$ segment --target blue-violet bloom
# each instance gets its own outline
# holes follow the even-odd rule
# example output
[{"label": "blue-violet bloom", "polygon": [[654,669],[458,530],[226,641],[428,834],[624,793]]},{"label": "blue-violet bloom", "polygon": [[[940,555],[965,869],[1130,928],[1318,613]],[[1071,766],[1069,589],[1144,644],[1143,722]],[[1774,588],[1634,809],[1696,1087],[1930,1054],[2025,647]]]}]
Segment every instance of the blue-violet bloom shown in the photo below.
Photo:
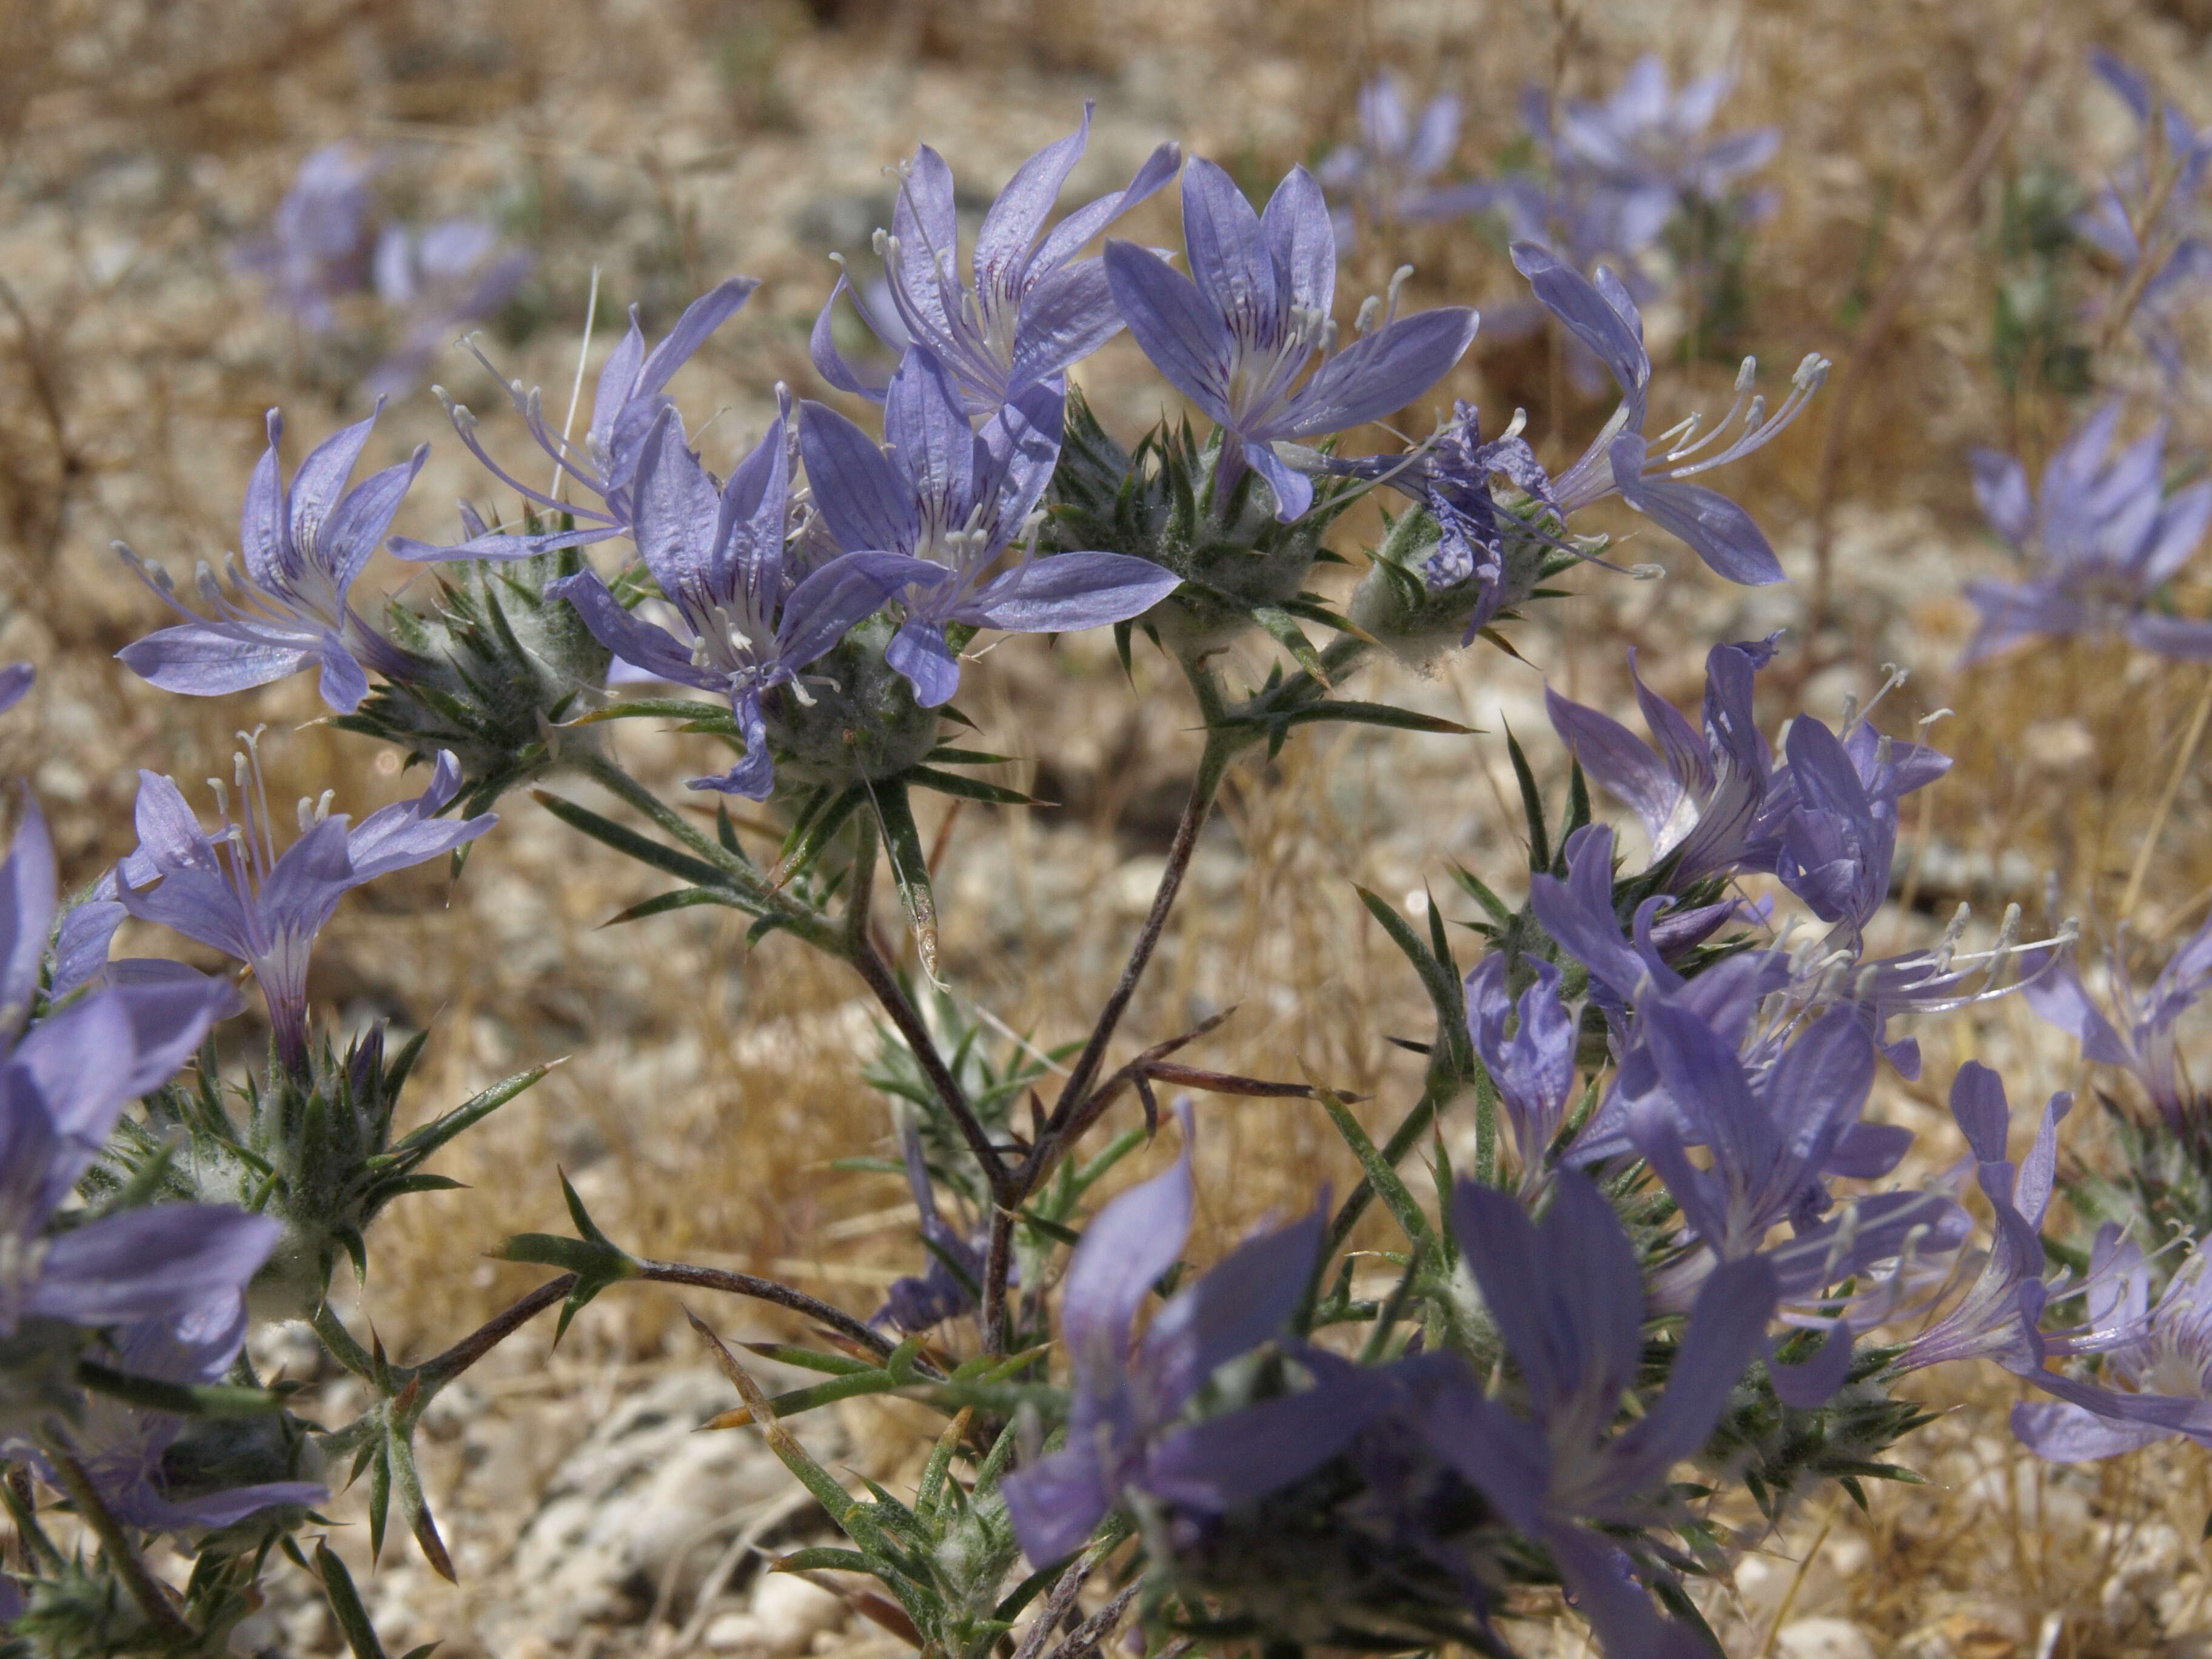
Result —
[{"label": "blue-violet bloom", "polygon": [[886,661],[909,681],[922,707],[939,708],[953,696],[961,672],[944,633],[952,624],[1030,633],[1071,631],[1130,619],[1167,596],[1180,580],[1158,564],[1127,555],[1083,550],[1038,558],[1030,537],[1018,563],[994,577],[992,568],[1016,538],[1024,536],[1057,463],[1063,428],[1064,394],[1057,386],[1029,387],[973,429],[957,385],[934,357],[919,344],[909,348],[887,392],[883,447],[837,412],[810,401],[799,410],[799,440],[813,501],[833,538],[865,574],[903,602],[904,621],[885,651]]},{"label": "blue-violet bloom", "polygon": [[2201,481],[2168,496],[2164,483],[2164,423],[2113,454],[2112,448],[2121,410],[2117,401],[2103,406],[2051,458],[2033,497],[2020,461],[1994,451],[1977,449],[1972,455],[1975,494],[1992,528],[2005,544],[2024,556],[2039,556],[2039,567],[2024,581],[1975,579],[1965,590],[1982,617],[1963,660],[1976,662],[2037,638],[2116,632],[2142,648],[2172,658],[2212,659],[2212,622],[2191,621],[2154,609],[2154,599],[2200,545],[2212,515],[2212,481]]},{"label": "blue-violet bloom", "polygon": [[551,584],[548,593],[568,599],[617,660],[610,680],[654,679],[696,687],[728,697],[746,749],[742,759],[722,775],[689,780],[689,787],[765,799],[775,780],[761,700],[778,685],[805,697],[799,672],[835,647],[848,630],[882,605],[888,588],[878,574],[848,558],[834,559],[793,586],[787,579],[785,544],[790,506],[789,448],[784,420],[779,419],[720,488],[687,446],[682,421],[672,408],[663,411],[645,443],[632,484],[633,536],[667,604],[653,607],[665,625],[625,610],[597,574],[587,571]]},{"label": "blue-violet bloom", "polygon": [[368,694],[368,668],[394,678],[407,672],[409,659],[352,609],[349,595],[428,455],[428,445],[418,447],[408,462],[378,471],[349,491],[345,489],[378,414],[325,439],[300,465],[287,493],[277,454],[283,416],[272,408],[266,416],[268,445],[249,482],[240,522],[242,559],[227,563],[227,585],[204,562],[198,568],[198,611],[182,602],[168,574],[118,542],[115,548],[149,586],[185,620],[135,641],[117,654],[132,671],[164,690],[197,696],[222,695],[272,683],[311,666],[318,669],[319,695],[331,709],[350,714]]},{"label": "blue-violet bloom", "polygon": [[889,392],[889,379],[869,376],[846,360],[835,343],[832,323],[837,299],[848,292],[870,331],[896,350],[918,343],[936,357],[957,385],[971,415],[985,416],[1033,387],[1060,382],[1068,368],[1106,343],[1122,326],[1101,259],[1073,260],[1078,250],[1173,179],[1181,159],[1178,145],[1163,143],[1151,153],[1127,185],[1073,210],[1047,234],[1044,222],[1088,143],[1093,106],[1086,100],[1079,129],[1026,160],[983,217],[965,279],[958,267],[958,227],[952,172],[939,152],[925,143],[905,167],[890,231],[878,231],[875,248],[885,264],[890,317],[864,301],[842,272],[813,328],[810,351],[817,371],[836,388],[882,403]]},{"label": "blue-violet bloom", "polygon": [[1293,168],[1258,215],[1225,171],[1206,160],[1194,159],[1185,171],[1182,205],[1191,276],[1184,276],[1155,252],[1131,243],[1109,242],[1104,258],[1115,298],[1133,337],[1161,373],[1221,428],[1223,448],[1216,473],[1217,499],[1224,499],[1248,465],[1268,483],[1280,521],[1295,521],[1311,506],[1313,481],[1279,450],[1379,419],[1421,397],[1457,364],[1474,338],[1480,319],[1469,307],[1442,307],[1397,319],[1395,289],[1388,308],[1374,300],[1362,309],[1356,343],[1334,352],[1335,235],[1320,186],[1304,167]]}]

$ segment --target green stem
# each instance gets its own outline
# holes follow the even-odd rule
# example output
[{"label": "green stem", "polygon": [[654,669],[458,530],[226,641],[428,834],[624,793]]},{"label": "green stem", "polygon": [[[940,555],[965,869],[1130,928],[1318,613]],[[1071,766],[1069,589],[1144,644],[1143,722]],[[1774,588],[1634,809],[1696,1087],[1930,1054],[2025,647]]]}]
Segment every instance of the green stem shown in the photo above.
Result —
[{"label": "green stem", "polygon": [[376,1380],[376,1367],[373,1355],[362,1348],[325,1300],[319,1304],[309,1323],[329,1352],[349,1372],[374,1384]]}]

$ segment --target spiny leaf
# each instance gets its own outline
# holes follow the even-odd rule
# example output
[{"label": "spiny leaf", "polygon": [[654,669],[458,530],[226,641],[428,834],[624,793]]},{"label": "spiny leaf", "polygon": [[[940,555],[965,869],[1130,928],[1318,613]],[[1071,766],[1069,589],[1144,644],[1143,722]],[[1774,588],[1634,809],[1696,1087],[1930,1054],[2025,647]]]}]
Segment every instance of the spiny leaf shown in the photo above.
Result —
[{"label": "spiny leaf", "polygon": [[335,1619],[344,1635],[356,1659],[387,1659],[349,1573],[341,1559],[328,1548],[326,1541],[319,1540],[314,1551],[314,1567]]},{"label": "spiny leaf", "polygon": [[690,855],[653,840],[578,805],[544,790],[532,790],[533,799],[568,825],[632,859],[675,876],[696,886],[729,888],[728,874]]},{"label": "spiny leaf", "polygon": [[939,983],[937,913],[926,855],[904,784],[894,780],[878,787],[874,793],[878,818],[894,884],[909,921],[921,967],[933,983]]}]

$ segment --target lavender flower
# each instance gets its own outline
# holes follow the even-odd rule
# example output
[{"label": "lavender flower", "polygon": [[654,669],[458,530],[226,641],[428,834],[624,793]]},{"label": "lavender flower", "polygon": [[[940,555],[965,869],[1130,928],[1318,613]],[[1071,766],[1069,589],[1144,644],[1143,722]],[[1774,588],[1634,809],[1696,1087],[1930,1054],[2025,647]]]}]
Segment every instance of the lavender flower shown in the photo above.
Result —
[{"label": "lavender flower", "polygon": [[2090,1461],[2122,1453],[2179,1435],[2212,1446],[2212,1283],[2207,1256],[2199,1249],[2176,1272],[2154,1308],[2148,1305],[2147,1273],[2139,1251],[2124,1261],[2123,1282],[2107,1288],[2091,1312],[2109,1375],[2122,1389],[2090,1385],[2039,1371],[2029,1380],[2067,1397],[2055,1402],[2016,1405],[2010,1419],[2015,1436],[2040,1456],[2057,1462]]},{"label": "lavender flower", "polygon": [[689,787],[765,799],[775,781],[761,700],[780,685],[805,696],[798,672],[833,647],[852,627],[882,605],[886,584],[848,558],[834,559],[793,586],[786,582],[785,540],[789,509],[789,449],[781,418],[720,488],[687,446],[680,416],[665,409],[644,444],[632,485],[634,537],[672,613],[663,627],[625,610],[597,574],[587,571],[554,583],[547,592],[573,603],[592,631],[619,659],[610,680],[658,678],[727,696],[746,749],[741,762],[720,776],[689,780]]},{"label": "lavender flower", "polygon": [[30,802],[0,875],[0,1335],[13,1335],[27,1317],[94,1327],[171,1315],[210,1295],[236,1295],[272,1249],[280,1229],[272,1220],[218,1206],[180,1203],[115,1212],[56,1234],[48,1226],[98,1155],[130,1101],[161,1085],[198,1046],[211,1022],[233,1006],[228,988],[210,982],[121,987],[88,994],[26,1029],[56,903],[52,852],[41,817]]},{"label": "lavender flower", "polygon": [[[1581,210],[1573,216],[1585,234],[1568,240],[1585,267],[1601,252],[1632,255],[1656,239],[1674,214],[1687,204],[1721,202],[1737,179],[1765,165],[1779,148],[1780,129],[1766,127],[1709,138],[1705,136],[1732,86],[1733,76],[1717,74],[1688,82],[1678,94],[1670,91],[1664,66],[1655,54],[1637,60],[1613,95],[1601,102],[1567,100],[1554,112],[1544,95],[1531,91],[1526,100],[1526,125],[1551,161],[1557,191]],[[1588,232],[1603,223],[1617,228],[1592,246]]]},{"label": "lavender flower", "polygon": [[[885,264],[891,317],[885,318],[854,292],[854,305],[873,333],[901,353],[918,343],[939,362],[960,390],[969,414],[986,416],[1031,388],[1058,383],[1071,366],[1094,352],[1121,330],[1121,321],[1099,258],[1069,263],[1078,250],[1173,179],[1181,159],[1179,146],[1164,143],[1153,150],[1127,185],[1071,212],[1047,234],[1044,222],[1087,145],[1093,106],[1087,100],[1078,131],[1028,158],[983,218],[965,282],[957,270],[958,227],[951,171],[937,150],[922,144],[905,167],[890,232],[878,231],[875,248]],[[865,375],[837,351],[831,325],[837,299],[852,289],[842,272],[813,328],[810,349],[816,368],[835,388],[883,402],[890,380]]]},{"label": "lavender flower", "polygon": [[1492,491],[1492,479],[1502,477],[1528,502],[1556,518],[1549,477],[1521,432],[1519,417],[1497,440],[1483,441],[1476,406],[1459,399],[1452,414],[1430,439],[1406,454],[1328,459],[1330,472],[1385,483],[1425,507],[1439,530],[1433,550],[1418,568],[1423,587],[1433,596],[1474,579],[1480,582],[1480,598],[1466,623],[1462,643],[1469,643],[1508,602],[1523,596],[1518,588],[1509,594],[1509,538],[1520,530],[1541,550],[1557,540],[1500,507]]},{"label": "lavender flower", "polygon": [[[110,1511],[123,1524],[148,1531],[178,1532],[226,1527],[270,1507],[322,1503],[330,1494],[320,1484],[293,1480],[263,1482],[204,1491],[184,1491],[164,1463],[186,1424],[177,1415],[96,1395],[89,1399],[70,1433],[74,1452]],[[234,1292],[214,1297],[173,1314],[125,1325],[95,1357],[111,1368],[135,1377],[184,1385],[222,1382],[243,1347],[248,1325],[244,1298]],[[59,1485],[41,1453],[33,1449],[29,1459],[52,1484]]]},{"label": "lavender flower", "polygon": [[1129,619],[1165,597],[1179,582],[1178,576],[1145,558],[1088,550],[1036,558],[1032,540],[1015,566],[992,578],[993,564],[1029,524],[1058,461],[1064,413],[1062,392],[1033,385],[991,416],[979,433],[971,428],[959,388],[947,370],[919,345],[909,349],[887,392],[884,447],[837,412],[810,401],[800,407],[799,441],[815,505],[855,575],[880,583],[879,593],[902,598],[905,619],[885,652],[885,660],[908,680],[921,705],[933,708],[949,701],[957,685],[960,667],[945,635],[947,626],[988,627],[1012,632],[1067,632]]},{"label": "lavender flower", "polygon": [[2154,609],[2154,598],[2199,546],[2212,515],[2212,481],[2201,482],[2168,496],[2163,490],[2163,423],[2114,454],[2111,449],[2121,408],[2116,401],[2101,408],[2051,457],[2033,499],[2019,461],[1988,449],[1973,452],[1975,493],[1993,530],[2023,557],[2039,554],[2039,568],[2024,582],[1977,580],[1967,584],[1966,595],[1981,613],[1981,625],[1962,660],[1977,662],[2038,637],[2115,633],[2160,655],[2191,659],[2212,659],[2212,622],[2189,621]]},{"label": "lavender flower", "polygon": [[[1387,309],[1372,301],[1362,310],[1357,342],[1334,353],[1335,236],[1319,185],[1304,167],[1293,168],[1259,216],[1221,167],[1199,158],[1185,170],[1182,221],[1193,276],[1186,277],[1147,248],[1110,241],[1103,258],[1115,298],[1137,342],[1160,372],[1223,429],[1223,452],[1215,473],[1217,500],[1225,499],[1248,464],[1267,481],[1280,521],[1297,520],[1312,503],[1313,482],[1278,449],[1379,419],[1424,394],[1457,363],[1473,340],[1479,319],[1470,308],[1444,307],[1396,319],[1395,290]],[[1300,382],[1318,355],[1321,365]]]},{"label": "lavender flower", "polygon": [[[1706,1281],[1676,1349],[1665,1393],[1649,1413],[1620,1433],[1612,1432],[1644,1363],[1644,1295],[1635,1249],[1618,1218],[1587,1178],[1564,1171],[1543,1222],[1535,1224],[1511,1196],[1462,1182],[1452,1204],[1456,1237],[1521,1377],[1525,1417],[1488,1398],[1471,1377],[1434,1393],[1421,1424],[1429,1444],[1492,1502],[1512,1526],[1541,1542],[1607,1652],[1641,1656],[1703,1656],[1709,1649],[1686,1629],[1661,1617],[1638,1581],[1638,1568],[1607,1528],[1638,1528],[1661,1514],[1669,1468],[1702,1447],[1759,1343],[1777,1297],[1773,1270],[1758,1257],[1726,1263]],[[1648,1578],[1667,1571],[1647,1553],[1640,1571]]]},{"label": "lavender flower", "polygon": [[1771,750],[1757,727],[1753,702],[1754,676],[1775,654],[1778,633],[1762,641],[1717,645],[1708,653],[1701,732],[1645,685],[1629,655],[1638,701],[1658,746],[1656,751],[1608,716],[1547,690],[1547,706],[1554,728],[1590,778],[1636,811],[1651,843],[1651,865],[1668,868],[1667,884],[1678,891],[1713,875],[1772,869],[1773,847],[1754,830],[1774,771]]},{"label": "lavender flower", "polygon": [[28,662],[20,662],[0,667],[0,713],[4,713],[20,702],[31,689],[35,680],[35,666]]},{"label": "lavender flower", "polygon": [[[1358,96],[1358,141],[1340,146],[1323,161],[1315,174],[1325,191],[1363,210],[1375,222],[1442,219],[1465,211],[1480,201],[1467,187],[1437,187],[1431,182],[1449,163],[1460,140],[1462,100],[1448,94],[1439,94],[1423,108],[1417,120],[1409,112],[1401,77],[1387,70],[1362,87]],[[1356,223],[1349,205],[1332,214],[1339,245],[1348,247],[1356,239]]]},{"label": "lavender flower", "polygon": [[2087,994],[2073,960],[2061,954],[2026,993],[2030,1006],[2047,1021],[2077,1037],[2086,1059],[2120,1067],[2136,1078],[2166,1123],[2178,1133],[2202,1114],[2205,1097],[2180,1066],[2175,1042],[2175,1024],[2212,985],[2212,921],[2209,921],[2173,953],[2146,993],[2139,993],[2124,970],[2121,947],[2110,950],[2112,1002],[2117,1026]]},{"label": "lavender flower", "polygon": [[493,814],[445,823],[435,817],[459,791],[460,768],[450,752],[441,752],[428,787],[419,798],[383,807],[352,827],[345,815],[328,816],[329,794],[319,805],[299,803],[300,838],[279,854],[256,749],[251,744],[234,761],[235,819],[228,791],[215,784],[222,823],[216,840],[209,838],[172,779],[142,770],[135,817],[142,845],[121,866],[118,899],[132,916],[172,927],[248,965],[262,988],[281,1060],[296,1075],[307,1070],[307,971],[313,939],[347,891],[386,872],[424,862],[477,838],[496,823]]},{"label": "lavender flower", "polygon": [[115,548],[143,580],[186,621],[149,635],[117,654],[134,672],[163,690],[198,696],[222,695],[269,684],[312,666],[318,668],[319,694],[332,710],[350,714],[368,693],[366,668],[394,677],[404,673],[410,659],[353,611],[349,594],[427,457],[428,446],[419,446],[409,461],[379,471],[349,491],[344,489],[382,406],[375,413],[320,443],[298,467],[288,494],[279,471],[280,410],[267,414],[268,446],[249,483],[240,525],[243,561],[226,563],[227,588],[204,562],[198,570],[198,611],[180,601],[168,574],[118,542]]},{"label": "lavender flower", "polygon": [[2203,180],[2212,160],[2212,130],[2197,131],[2185,113],[2154,94],[2147,76],[2101,49],[2091,54],[2092,69],[2127,105],[2144,132],[2140,153],[2106,178],[2073,225],[2077,233],[2117,263],[2122,294],[2133,293],[2129,323],[2170,379],[2179,376],[2183,354],[2172,314],[2186,295],[2212,282],[2212,242],[2199,232]]},{"label": "lavender flower", "polygon": [[[1914,1192],[1881,1193],[1857,1199],[1840,1215],[1821,1218],[1831,1206],[1825,1176],[1860,1171],[1862,1147],[1850,1138],[1874,1081],[1875,1045],[1854,1009],[1834,1009],[1812,1021],[1769,1065],[1747,1066],[1734,1042],[1678,1000],[1655,995],[1638,1003],[1637,1042],[1663,1094],[1665,1110],[1648,1097],[1632,1109],[1629,1136],[1665,1182],[1692,1233],[1723,1262],[1760,1254],[1772,1229],[1787,1221],[1793,1237],[1770,1254],[1783,1299],[1796,1303],[1907,1249],[1946,1249],[1964,1237],[1967,1219],[1956,1205],[1938,1194]],[[1686,1156],[1691,1144],[1710,1148],[1711,1167],[1700,1169]],[[1621,1084],[1632,1088],[1640,1067],[1623,1058]],[[1904,1147],[1881,1146],[1891,1164]]]},{"label": "lavender flower", "polygon": [[372,395],[398,397],[413,389],[434,357],[459,333],[495,314],[517,291],[535,262],[528,251],[502,245],[494,227],[474,217],[447,219],[419,231],[398,224],[386,225],[379,240],[373,269],[379,297],[399,319],[399,341],[363,383]]},{"label": "lavender flower", "polygon": [[[494,477],[549,514],[574,516],[576,529],[515,536],[495,530],[477,533],[458,545],[439,545],[394,537],[390,550],[402,558],[426,562],[477,559],[517,560],[561,548],[586,545],[629,532],[633,521],[633,480],[654,423],[671,403],[664,386],[721,324],[741,308],[758,285],[756,279],[740,276],[726,280],[690,304],[665,337],[648,353],[635,307],[631,308],[629,330],[598,374],[589,426],[580,447],[551,428],[544,417],[542,388],[525,388],[519,380],[507,382],[511,400],[539,447],[556,465],[554,483],[546,491],[523,483],[492,460],[477,434],[477,416],[465,406],[446,400],[449,416],[464,444]],[[562,479],[568,479],[599,501],[597,507],[559,498]]]},{"label": "lavender flower", "polygon": [[[1535,978],[1515,1002],[1507,990],[1508,955],[1494,950],[1481,959],[1464,980],[1468,1030],[1510,1120],[1522,1169],[1521,1188],[1524,1194],[1534,1191],[1545,1178],[1545,1157],[1564,1120],[1577,1083],[1577,1022],[1560,1000],[1561,970],[1552,963],[1530,958]],[[1509,1018],[1518,1018],[1510,1039],[1504,1033]]]},{"label": "lavender flower", "polygon": [[[1032,1563],[1057,1561],[1079,1547],[1127,1489],[1179,1488],[1177,1449],[1161,1446],[1164,1434],[1215,1369],[1272,1337],[1297,1310],[1319,1247],[1323,1212],[1249,1241],[1161,1307],[1140,1343],[1132,1336],[1136,1317],[1156,1281],[1175,1263],[1191,1224],[1193,1198],[1186,1117],[1186,1149],[1172,1170],[1118,1195],[1093,1220],[1070,1260],[1062,1289],[1062,1331],[1073,1370],[1073,1394],[1065,1447],[1006,1478],[1000,1485],[1016,1534]],[[1269,1480],[1289,1481],[1328,1458],[1338,1447],[1309,1440],[1285,1447],[1263,1473]],[[1186,1431],[1180,1457],[1215,1426],[1207,1423]]]},{"label": "lavender flower", "polygon": [[[1825,380],[1828,360],[1810,353],[1794,373],[1790,396],[1768,416],[1764,398],[1752,394],[1756,359],[1746,357],[1737,380],[1735,402],[1702,438],[1696,415],[1650,442],[1644,436],[1651,369],[1639,308],[1617,277],[1602,268],[1589,280],[1537,243],[1514,243],[1513,263],[1531,283],[1539,301],[1609,368],[1622,391],[1622,402],[1582,458],[1553,481],[1556,500],[1567,516],[1617,492],[1629,506],[1685,542],[1717,573],[1740,584],[1765,584],[1786,580],[1764,535],[1744,509],[1708,488],[1686,481],[1761,448],[1794,420]],[[1729,430],[1741,415],[1741,431],[1717,454],[1700,454]]]},{"label": "lavender flower", "polygon": [[333,301],[368,286],[374,197],[370,182],[383,166],[382,158],[342,142],[314,150],[303,161],[273,215],[268,234],[240,251],[239,264],[265,277],[276,301],[311,331],[325,331],[336,321]]},{"label": "lavender flower", "polygon": [[[1979,1275],[1956,1303],[1907,1344],[1895,1364],[1903,1370],[1973,1358],[1990,1359],[2015,1374],[2040,1383],[2052,1381],[2045,1370],[2050,1358],[2104,1351],[2140,1334],[2140,1308],[2131,1320],[2122,1293],[2142,1260],[2141,1252],[2109,1232],[2100,1236],[2088,1276],[2077,1285],[2065,1268],[2049,1279],[2039,1229],[2054,1189],[2057,1126],[2071,1108],[2071,1095],[2055,1094],[2046,1106],[2028,1156],[2016,1166],[2006,1158],[2010,1114],[2002,1079],[1978,1061],[1967,1061],[1954,1079],[1949,1104],[1977,1162],[1977,1179],[1992,1209],[1993,1237]],[[2087,1323],[2073,1329],[2046,1334],[2041,1328],[2046,1309],[2061,1300],[2087,1294],[2090,1310]]]}]

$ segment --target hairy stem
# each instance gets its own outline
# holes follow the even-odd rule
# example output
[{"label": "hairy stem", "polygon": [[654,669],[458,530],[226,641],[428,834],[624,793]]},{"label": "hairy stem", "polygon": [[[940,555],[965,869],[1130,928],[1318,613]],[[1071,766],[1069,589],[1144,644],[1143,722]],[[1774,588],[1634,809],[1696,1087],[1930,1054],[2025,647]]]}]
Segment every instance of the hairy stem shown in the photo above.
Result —
[{"label": "hairy stem", "polygon": [[933,1037],[899,981],[862,930],[863,936],[851,942],[847,959],[887,1012],[957,1126],[996,1197],[1018,1203],[1027,1189],[1015,1190],[1016,1172],[1011,1171],[937,1048]]},{"label": "hairy stem", "polygon": [[[643,1259],[640,1277],[647,1282],[686,1285],[736,1294],[781,1305],[835,1330],[881,1358],[890,1356],[896,1345],[881,1334],[840,1310],[799,1291],[772,1281],[733,1271]],[[917,1361],[917,1369],[934,1375],[934,1369],[925,1361]]]},{"label": "hairy stem", "polygon": [[352,1374],[374,1383],[377,1369],[373,1356],[359,1344],[326,1300],[319,1304],[308,1323],[331,1355]]},{"label": "hairy stem", "polygon": [[104,1557],[148,1621],[170,1642],[190,1640],[194,1634],[172,1604],[165,1589],[151,1575],[122,1527],[106,1506],[82,1467],[58,1436],[41,1432],[39,1438],[48,1462],[80,1516],[100,1540]]},{"label": "hairy stem", "polygon": [[981,1321],[987,1352],[995,1356],[1006,1352],[1009,1345],[1010,1326],[1006,1304],[1010,1278],[1015,1212],[1012,1208],[994,1205],[981,1293]]},{"label": "hairy stem", "polygon": [[1206,748],[1180,818],[1153,900],[1116,985],[1097,1019],[1060,1092],[1051,1115],[1048,1130],[1032,1150],[1025,1166],[1023,1194],[1050,1164],[1052,1146],[1059,1131],[1075,1117],[1099,1073],[1108,1047],[1159,942],[1231,756],[1243,743],[1216,730],[1209,731]]},{"label": "hairy stem", "polygon": [[539,1313],[563,1299],[575,1285],[575,1274],[564,1274],[536,1288],[452,1347],[415,1369],[434,1387],[441,1387],[461,1374]]}]

